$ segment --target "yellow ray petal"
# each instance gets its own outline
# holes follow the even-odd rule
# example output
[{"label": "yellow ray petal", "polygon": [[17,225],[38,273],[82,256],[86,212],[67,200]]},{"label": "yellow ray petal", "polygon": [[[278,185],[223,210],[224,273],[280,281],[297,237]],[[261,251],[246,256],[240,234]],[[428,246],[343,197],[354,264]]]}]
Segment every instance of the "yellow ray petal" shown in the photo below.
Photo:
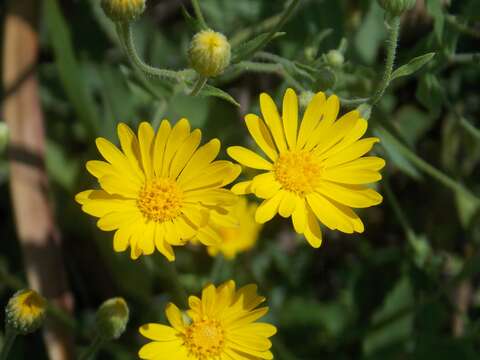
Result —
[{"label": "yellow ray petal", "polygon": [[306,239],[311,246],[315,248],[320,248],[322,241],[322,235],[320,227],[317,220],[314,215],[310,210],[307,210],[307,215],[304,234]]},{"label": "yellow ray petal", "polygon": [[292,214],[292,221],[294,228],[295,231],[300,234],[304,232],[305,226],[307,220],[306,219],[307,213],[306,215],[305,199],[299,199],[297,203],[296,207],[293,213]]},{"label": "yellow ray petal", "polygon": [[324,167],[331,167],[345,163],[356,159],[362,156],[371,150],[375,143],[379,142],[378,138],[372,137],[374,138],[365,138],[358,141],[346,148],[342,151],[328,158],[324,162]]},{"label": "yellow ray petal", "polygon": [[264,118],[265,122],[270,130],[274,140],[277,147],[280,152],[287,150],[287,147],[279,113],[277,108],[272,98],[266,93],[262,93],[260,96],[260,106],[263,118]]},{"label": "yellow ray petal", "polygon": [[177,339],[178,331],[171,327],[165,325],[153,323],[149,323],[141,326],[139,329],[140,334],[145,337],[152,340],[159,341],[171,341]]},{"label": "yellow ray petal", "polygon": [[291,216],[295,209],[297,204],[297,196],[294,192],[287,191],[285,195],[280,203],[278,212],[281,217],[287,218]]},{"label": "yellow ray petal", "polygon": [[184,142],[180,147],[174,157],[171,164],[169,176],[172,178],[177,178],[177,177],[186,165],[198,147],[200,143],[201,139],[201,131],[196,128]]},{"label": "yellow ray petal", "polygon": [[145,173],[147,179],[152,178],[154,174],[153,171],[153,143],[155,134],[153,129],[151,125],[147,122],[142,122],[139,126],[138,133],[138,137],[139,143],[142,162],[142,166]]},{"label": "yellow ray petal", "polygon": [[294,150],[296,146],[297,137],[298,121],[298,99],[294,89],[288,88],[285,93],[283,100],[282,116],[283,118],[283,125],[287,143],[289,148],[292,150]]},{"label": "yellow ray petal", "polygon": [[319,91],[312,99],[308,105],[306,109],[301,123],[297,141],[297,149],[302,149],[306,143],[311,134],[319,122],[322,116],[325,109],[324,107],[325,101],[325,94]]},{"label": "yellow ray petal", "polygon": [[139,177],[143,179],[145,175],[142,170],[141,158],[140,153],[139,143],[135,133],[131,130],[129,126],[124,123],[119,123],[117,127],[117,132],[120,142],[121,147],[123,152],[128,159],[134,171]]},{"label": "yellow ray petal", "polygon": [[232,146],[227,149],[228,155],[235,160],[241,164],[248,167],[256,169],[267,170],[272,170],[273,167],[272,164],[262,157],[254,152],[246,148],[239,146]]},{"label": "yellow ray petal", "polygon": [[270,133],[267,127],[263,121],[260,117],[254,114],[248,114],[245,118],[246,125],[252,137],[257,144],[264,153],[273,161],[277,160],[278,154],[276,148]]},{"label": "yellow ray petal", "polygon": [[374,190],[360,185],[337,184],[329,181],[323,181],[317,186],[317,191],[334,200],[345,205],[355,208],[364,208],[380,204],[383,199],[381,195]]},{"label": "yellow ray petal", "polygon": [[190,134],[190,125],[187,119],[183,118],[175,124],[171,131],[165,147],[165,153],[163,159],[162,172],[162,176],[167,176],[169,171],[171,162],[175,154],[181,145]]},{"label": "yellow ray petal", "polygon": [[204,172],[206,167],[216,158],[219,152],[220,148],[220,141],[217,139],[213,139],[206,144],[200,147],[193,155],[183,170],[178,178],[178,183],[187,182],[196,177],[200,174]]},{"label": "yellow ray petal", "polygon": [[153,149],[153,165],[156,176],[160,176],[162,174],[163,164],[163,160],[167,141],[170,135],[171,130],[171,126],[168,120],[162,120],[158,131],[155,138]]},{"label": "yellow ray petal", "polygon": [[285,191],[278,191],[272,198],[263,201],[261,205],[257,209],[255,215],[255,220],[259,223],[264,223],[270,220],[274,217],[278,210],[279,205],[285,194]]}]

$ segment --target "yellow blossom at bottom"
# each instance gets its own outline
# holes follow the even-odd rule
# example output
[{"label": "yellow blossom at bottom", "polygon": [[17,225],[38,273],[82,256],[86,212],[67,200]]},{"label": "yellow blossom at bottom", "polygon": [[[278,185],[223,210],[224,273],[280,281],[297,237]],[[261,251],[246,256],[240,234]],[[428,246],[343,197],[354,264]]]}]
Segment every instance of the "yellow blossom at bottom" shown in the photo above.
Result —
[{"label": "yellow blossom at bottom", "polygon": [[[238,222],[238,226],[213,225],[214,228],[219,234],[223,241],[207,248],[210,255],[215,256],[220,253],[228,259],[233,259],[238,253],[250,250],[255,244],[262,226],[255,221],[255,213],[257,209],[257,205],[253,203],[249,204],[246,198],[241,198],[233,207],[230,212],[232,218],[236,219]],[[215,217],[212,217],[212,223],[215,224]]]},{"label": "yellow blossom at bottom", "polygon": [[37,330],[42,324],[45,317],[47,303],[45,299],[35,291],[27,289],[19,291],[12,296],[9,301],[6,308],[6,317],[7,325],[16,332],[22,334],[26,334]]},{"label": "yellow blossom at bottom", "polygon": [[153,323],[147,324],[140,327],[140,334],[153,341],[140,348],[139,355],[140,359],[209,360],[219,359],[233,360],[274,359],[270,349],[272,345],[268,338],[277,333],[274,325],[255,321],[268,313],[268,307],[257,308],[266,298],[257,295],[257,286],[251,283],[237,290],[234,281],[230,280],[217,287],[211,284],[204,287],[201,297],[189,296],[189,309],[183,314],[172,302],[166,306],[166,316],[171,326]]}]

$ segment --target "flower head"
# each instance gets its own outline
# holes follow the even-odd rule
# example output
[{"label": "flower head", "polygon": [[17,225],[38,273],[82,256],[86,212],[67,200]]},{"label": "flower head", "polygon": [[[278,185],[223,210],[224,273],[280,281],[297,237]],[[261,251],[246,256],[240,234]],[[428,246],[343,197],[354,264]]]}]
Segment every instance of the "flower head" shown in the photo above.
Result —
[{"label": "flower head", "polygon": [[270,96],[264,93],[260,97],[260,103],[263,119],[251,113],[245,117],[247,127],[252,137],[269,160],[246,148],[238,146],[229,147],[227,153],[244,166],[264,171],[252,179],[236,184],[231,190],[238,194],[252,193],[264,200],[257,210],[255,216],[258,223],[264,223],[270,220],[278,213],[283,217],[291,217],[295,231],[304,234],[308,242],[315,248],[321,245],[322,237],[318,221],[332,230],[336,229],[346,233],[364,232],[364,224],[351,208],[365,208],[381,203],[382,196],[365,185],[382,179],[378,171],[386,164],[383,159],[376,157],[363,157],[379,139],[374,137],[361,139],[367,129],[367,121],[361,118],[358,111],[352,111],[337,119],[340,103],[335,94],[326,99],[324,93],[317,93],[307,106],[301,123],[298,122],[298,99],[293,89],[288,89],[284,96],[282,117],[278,112],[277,108]]},{"label": "flower head", "polygon": [[129,318],[129,309],[127,304],[123,298],[118,297],[109,299],[102,303],[96,314],[96,325],[100,338],[107,340],[118,339],[125,331]]},{"label": "flower head", "polygon": [[145,10],[145,0],[101,0],[101,5],[105,13],[112,21],[119,22],[129,22],[134,20],[142,14]]},{"label": "flower head", "polygon": [[240,198],[233,207],[230,213],[233,219],[237,220],[239,224],[231,224],[227,223],[221,219],[217,220],[217,216],[211,220],[214,225],[213,225],[220,235],[223,241],[219,244],[207,247],[210,255],[214,256],[221,252],[226,258],[230,259],[234,258],[238,253],[246,251],[252,248],[255,244],[262,226],[255,221],[255,213],[257,208],[257,204],[249,204],[246,198]]},{"label": "flower head", "polygon": [[190,45],[189,52],[189,58],[192,66],[200,75],[208,77],[214,77],[220,75],[230,63],[231,53],[231,47],[226,37],[221,33],[210,30],[204,30],[196,34],[195,34]]},{"label": "flower head", "polygon": [[227,161],[214,161],[220,149],[220,141],[215,139],[200,147],[201,133],[199,129],[190,131],[190,124],[185,118],[172,127],[168,120],[163,120],[156,135],[150,124],[144,122],[139,125],[138,138],[127,125],[120,123],[118,128],[121,150],[104,138],[98,138],[96,142],[98,149],[106,161],[87,161],[87,170],[99,180],[101,190],[88,190],[77,194],[76,199],[82,206],[82,211],[99,218],[97,225],[103,231],[115,231],[113,242],[114,250],[118,252],[125,251],[130,245],[132,258],[136,259],[141,255],[150,255],[156,249],[171,261],[175,258],[172,246],[181,246],[194,237],[207,246],[216,244],[222,240],[210,225],[211,214],[219,213],[225,214],[236,199],[232,192],[223,188],[237,178],[241,170],[239,166]]},{"label": "flower head", "polygon": [[226,359],[246,360],[255,359],[272,359],[270,337],[276,333],[276,328],[272,325],[255,321],[265,315],[268,311],[267,307],[256,308],[266,299],[257,295],[257,286],[252,284],[242,287],[236,291],[234,281],[228,281],[219,286],[208,285],[203,289],[201,298],[190,296],[189,301],[189,308],[184,316],[174,304],[170,303],[166,308],[166,316],[171,326],[152,323],[144,325],[140,328],[140,334],[153,341],[140,348],[139,355],[141,359],[154,359],[203,360]]},{"label": "flower head", "polygon": [[20,334],[27,334],[36,331],[43,323],[45,317],[47,304],[45,299],[35,291],[26,289],[17,292],[11,297],[6,307],[6,320],[7,326],[17,333]]}]

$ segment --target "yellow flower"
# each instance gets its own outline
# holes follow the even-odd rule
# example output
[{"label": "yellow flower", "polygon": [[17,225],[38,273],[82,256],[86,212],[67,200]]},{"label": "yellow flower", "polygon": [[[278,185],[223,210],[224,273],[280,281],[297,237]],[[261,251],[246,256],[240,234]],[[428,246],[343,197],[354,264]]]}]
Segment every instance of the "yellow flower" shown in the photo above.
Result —
[{"label": "yellow flower", "polygon": [[206,360],[228,359],[237,360],[272,359],[270,337],[276,333],[276,327],[268,323],[254,322],[268,312],[268,307],[256,308],[266,299],[257,295],[257,285],[251,284],[236,290],[234,281],[229,280],[217,288],[213,285],[208,285],[203,289],[201,299],[195,296],[189,296],[189,308],[184,316],[173,303],[168,304],[165,311],[168,320],[171,326],[152,323],[143,325],[140,329],[140,333],[147,338],[154,341],[143,346],[139,352],[139,358],[144,359]]},{"label": "yellow flower", "polygon": [[281,117],[271,97],[263,92],[260,97],[260,105],[264,121],[258,115],[248,114],[245,119],[250,134],[269,160],[248,149],[238,146],[229,147],[227,153],[240,163],[248,167],[266,171],[250,180],[236,184],[231,190],[237,194],[254,193],[258,198],[265,199],[256,211],[256,222],[263,223],[269,221],[278,213],[283,217],[291,217],[295,231],[304,235],[309,243],[314,247],[320,247],[322,240],[322,236],[318,220],[332,230],[336,229],[346,233],[363,232],[364,226],[361,220],[351,208],[365,208],[381,203],[382,195],[364,185],[382,179],[378,171],[386,165],[383,159],[376,157],[363,157],[379,139],[374,137],[360,139],[367,131],[367,121],[361,118],[358,111],[351,111],[336,120],[339,110],[339,99],[334,95],[326,99],[323,93],[317,93],[307,106],[300,126],[298,119],[298,99],[293,89],[287,89],[283,101],[283,112]]},{"label": "yellow flower", "polygon": [[207,247],[210,255],[214,256],[221,252],[227,259],[233,259],[236,255],[238,253],[246,251],[252,248],[255,244],[262,226],[255,221],[254,215],[257,208],[257,204],[248,204],[248,201],[244,198],[240,198],[231,210],[232,217],[238,221],[237,226],[234,226],[226,224],[215,226],[218,221],[216,221],[216,216],[212,218],[212,222],[220,235],[223,241],[219,244]]},{"label": "yellow flower", "polygon": [[28,334],[38,329],[42,324],[45,318],[47,302],[43,297],[33,290],[26,289],[16,292],[10,299],[6,308],[6,320],[7,326],[17,333],[22,334]]},{"label": "yellow flower", "polygon": [[137,137],[128,126],[122,123],[118,127],[118,136],[120,140],[121,150],[104,138],[98,138],[96,142],[97,148],[106,161],[89,161],[86,165],[88,171],[98,179],[102,190],[89,190],[79,193],[76,197],[84,212],[99,218],[97,225],[103,231],[116,231],[113,240],[114,251],[120,252],[125,251],[130,244],[132,260],[142,255],[150,255],[156,249],[171,261],[175,258],[172,246],[181,246],[194,237],[207,246],[214,245],[222,240],[210,225],[210,214],[218,212],[224,213],[237,200],[230,190],[222,188],[238,178],[241,167],[228,161],[214,161],[220,149],[220,140],[214,139],[199,148],[202,132],[198,129],[191,131],[189,121],[183,118],[173,128],[167,120],[163,120],[156,135],[150,124],[144,122],[140,124]]}]

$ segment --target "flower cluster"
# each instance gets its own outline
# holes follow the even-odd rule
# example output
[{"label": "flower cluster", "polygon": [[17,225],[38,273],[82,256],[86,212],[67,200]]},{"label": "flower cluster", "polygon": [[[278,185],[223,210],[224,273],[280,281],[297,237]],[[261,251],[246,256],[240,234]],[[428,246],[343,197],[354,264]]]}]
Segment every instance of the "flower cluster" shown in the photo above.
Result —
[{"label": "flower cluster", "polygon": [[[230,259],[254,246],[262,226],[276,215],[292,219],[293,229],[304,236],[311,246],[318,248],[323,241],[320,225],[349,234],[364,232],[364,223],[353,209],[366,208],[381,203],[383,197],[368,185],[381,179],[380,171],[386,163],[382,158],[366,155],[380,139],[366,136],[367,123],[356,110],[339,115],[340,103],[335,94],[327,98],[324,93],[312,94],[300,122],[298,97],[292,89],[286,89],[281,114],[269,94],[260,94],[261,115],[247,114],[244,124],[263,155],[242,146],[232,146],[227,149],[229,156],[240,164],[261,172],[228,188],[241,173],[242,167],[227,160],[216,160],[220,150],[220,140],[214,139],[201,146],[201,130],[191,130],[189,121],[183,118],[174,125],[165,119],[156,132],[148,122],[141,122],[136,134],[124,123],[118,125],[119,148],[105,138],[97,138],[96,145],[103,159],[86,162],[87,170],[98,180],[99,188],[82,191],[75,197],[84,212],[98,218],[97,225],[103,231],[114,231],[113,248],[120,253],[129,248],[132,260],[158,251],[171,261],[176,258],[172,247],[195,243],[206,245],[211,256],[222,255]],[[267,307],[256,308],[266,299],[257,295],[257,285],[248,285],[237,290],[232,280],[217,287],[208,284],[203,290],[201,298],[191,296],[188,300],[190,308],[184,313],[173,304],[167,306],[166,315],[171,325],[147,324],[140,328],[140,334],[153,341],[140,348],[139,356],[143,359],[158,359],[165,358],[193,360],[234,359],[272,359],[270,338],[277,331],[273,325],[255,322],[267,313]],[[119,332],[110,332],[111,322],[98,321],[107,325],[108,338],[116,338],[123,330],[129,317],[127,313],[117,321]],[[262,201],[260,205],[246,201],[246,194],[253,194]],[[206,34],[204,40],[208,42],[212,34]]]}]

